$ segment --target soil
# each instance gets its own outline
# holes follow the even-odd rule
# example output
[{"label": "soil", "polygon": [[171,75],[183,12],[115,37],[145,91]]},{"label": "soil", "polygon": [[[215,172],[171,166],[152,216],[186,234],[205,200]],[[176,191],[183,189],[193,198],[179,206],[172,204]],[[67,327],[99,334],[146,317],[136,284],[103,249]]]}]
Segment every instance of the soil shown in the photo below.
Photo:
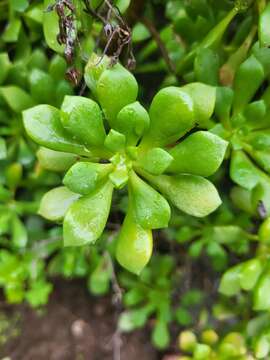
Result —
[{"label": "soil", "polygon": [[116,333],[117,310],[109,297],[99,298],[91,297],[87,291],[84,284],[79,281],[62,281],[55,281],[55,289],[47,306],[39,312],[30,309],[27,305],[13,306],[2,305],[2,310],[10,319],[19,313],[19,323],[15,326],[19,327],[20,335],[9,340],[0,351],[0,359],[7,357],[11,360],[133,360],[156,360],[160,357],[150,343],[149,332],[145,330],[126,335]]}]

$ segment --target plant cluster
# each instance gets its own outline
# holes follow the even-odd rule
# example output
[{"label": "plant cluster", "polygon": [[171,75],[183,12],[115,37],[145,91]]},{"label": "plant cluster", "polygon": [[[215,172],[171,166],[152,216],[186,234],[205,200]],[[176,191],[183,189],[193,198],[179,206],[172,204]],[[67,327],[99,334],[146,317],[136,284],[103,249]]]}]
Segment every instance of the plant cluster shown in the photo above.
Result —
[{"label": "plant cluster", "polygon": [[118,321],[118,333],[127,332],[144,327],[149,327],[153,345],[183,359],[270,359],[269,299],[270,289],[269,254],[270,250],[270,3],[266,0],[192,0],[118,1],[48,0],[32,2],[25,0],[0,3],[0,24],[4,30],[0,42],[0,284],[9,303],[26,301],[34,307],[45,305],[53,288],[53,277],[84,278],[91,294],[98,296],[113,293],[121,311]]}]

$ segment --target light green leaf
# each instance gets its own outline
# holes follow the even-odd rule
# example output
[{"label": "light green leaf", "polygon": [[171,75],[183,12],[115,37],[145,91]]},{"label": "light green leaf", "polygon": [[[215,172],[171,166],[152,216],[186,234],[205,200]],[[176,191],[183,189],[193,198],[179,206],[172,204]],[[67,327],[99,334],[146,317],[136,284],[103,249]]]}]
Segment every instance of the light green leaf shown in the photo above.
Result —
[{"label": "light green leaf", "polygon": [[14,246],[19,248],[23,248],[26,246],[28,239],[27,231],[24,225],[21,221],[17,216],[14,216],[12,220],[12,242]]},{"label": "light green leaf", "polygon": [[7,151],[6,142],[4,138],[0,137],[0,160],[2,160],[6,158],[7,156]]},{"label": "light green leaf", "polygon": [[251,290],[256,284],[263,270],[262,265],[260,260],[256,258],[254,258],[242,264],[242,265],[239,276],[239,280],[241,288],[245,290]]},{"label": "light green leaf", "polygon": [[270,298],[268,295],[270,292],[270,271],[268,270],[262,275],[257,284],[254,294],[254,309],[258,311],[265,310],[269,310],[270,308]]},{"label": "light green leaf", "polygon": [[48,149],[48,148],[41,147],[37,152],[36,154],[40,164],[44,169],[57,172],[62,172],[67,170],[77,161],[78,157],[77,155],[69,153],[60,152]]},{"label": "light green leaf", "polygon": [[169,346],[170,340],[170,336],[167,323],[159,320],[159,321],[156,322],[152,335],[152,341],[156,348],[157,347],[159,349],[164,349]]},{"label": "light green leaf", "polygon": [[93,243],[101,236],[107,221],[109,214],[111,203],[113,188],[113,184],[109,181],[99,188],[91,194],[83,197],[75,202],[69,209],[65,217],[63,229],[64,239],[64,246],[80,246]]},{"label": "light green leaf", "polygon": [[234,94],[233,90],[231,88],[227,87],[217,87],[216,90],[216,97],[215,110],[214,110],[216,115],[220,121],[228,121],[230,117]]},{"label": "light green leaf", "polygon": [[180,88],[176,87],[168,87],[159,91],[155,96],[151,104],[150,110],[149,112],[151,121],[149,129],[145,136],[144,136],[140,145],[143,149],[149,147],[149,145],[156,146],[162,146],[173,143],[184,135],[195,125],[193,102],[190,96]]},{"label": "light green leaf", "polygon": [[259,241],[268,245],[269,243],[270,245],[270,217],[269,217],[265,219],[264,222],[260,225],[258,234],[259,238]]},{"label": "light green leaf", "polygon": [[51,60],[49,66],[49,74],[56,80],[60,81],[64,79],[67,68],[67,65],[63,57],[57,54],[55,54]]},{"label": "light green leaf", "polygon": [[8,74],[8,72],[11,66],[11,63],[9,59],[8,53],[0,53],[0,84],[2,84],[5,80]]},{"label": "light green leaf", "polygon": [[9,165],[8,166],[5,170],[5,172],[6,182],[9,188],[13,190],[17,188],[20,183],[22,179],[23,172],[22,165],[19,163],[13,163]]},{"label": "light green leaf", "polygon": [[226,271],[223,275],[221,281],[219,288],[219,292],[227,296],[231,296],[235,295],[240,292],[240,278],[241,264],[236,266],[235,266]]},{"label": "light green leaf", "polygon": [[87,151],[83,145],[79,144],[73,140],[69,134],[63,128],[60,120],[61,112],[57,109],[52,106],[48,105],[39,105],[23,112],[23,118],[24,124],[26,131],[31,138],[40,145],[50,148],[52,150],[81,154],[86,154],[90,155],[90,152]]},{"label": "light green leaf", "polygon": [[31,95],[38,103],[42,103],[46,104],[47,103],[52,104],[55,100],[54,95],[55,87],[55,83],[52,77],[45,72],[39,69],[33,69],[30,74],[29,78],[30,86],[30,91]]},{"label": "light green leaf", "polygon": [[208,177],[217,171],[223,161],[228,143],[219,137],[206,131],[199,131],[190,135],[183,141],[170,150],[170,153],[174,159],[168,169],[168,172],[177,173],[186,173]]},{"label": "light green leaf", "polygon": [[5,42],[9,43],[10,42],[12,43],[18,41],[19,36],[22,24],[19,18],[14,17],[11,21],[9,21],[5,29],[3,35],[2,33],[2,38]]},{"label": "light green leaf", "polygon": [[88,287],[91,293],[95,295],[104,295],[108,292],[110,288],[111,272],[111,267],[106,257],[102,257],[98,265],[92,273],[90,274],[88,282]]},{"label": "light green leaf", "polygon": [[268,3],[262,13],[260,14],[259,21],[258,33],[261,47],[269,47],[270,45],[270,30],[269,26],[270,20],[270,3]]},{"label": "light green leaf", "polygon": [[13,10],[15,11],[22,12],[26,10],[29,4],[28,0],[10,0],[10,5],[12,9]]},{"label": "light green leaf", "polygon": [[104,145],[106,148],[114,153],[115,152],[123,151],[125,147],[126,143],[126,139],[125,135],[119,132],[112,129],[111,129],[106,137],[105,142],[104,140]]},{"label": "light green leaf", "polygon": [[209,119],[210,119],[214,111],[216,99],[216,88],[212,86],[197,82],[191,83],[184,86],[180,89],[188,94],[191,98],[193,102],[194,106],[194,119],[196,123],[203,127],[207,127]]},{"label": "light green leaf", "polygon": [[175,206],[179,209],[190,215],[198,217],[202,217],[206,216],[218,208],[221,204],[221,200],[215,186],[210,181],[199,176],[185,174],[176,176],[169,176],[165,175],[155,176],[143,172],[142,175],[151,183]]},{"label": "light green leaf", "polygon": [[19,113],[20,112],[35,105],[34,101],[30,95],[20,88],[16,86],[3,86],[5,87],[0,87],[0,93],[3,97],[12,110]]},{"label": "light green leaf", "polygon": [[150,259],[152,254],[153,243],[152,234],[151,230],[147,230],[142,228],[138,223],[135,216],[134,211],[130,205],[129,209],[122,226],[117,240],[116,254],[116,258],[119,263],[126,269],[131,272],[139,275]]},{"label": "light green leaf", "polygon": [[63,186],[52,189],[45,194],[41,200],[40,207],[38,213],[45,218],[49,220],[55,221],[62,220],[69,208],[80,196],[80,195],[70,191],[69,189]]},{"label": "light green leaf", "polygon": [[256,185],[260,180],[260,174],[257,170],[257,169],[252,163],[246,155],[241,151],[234,151],[232,154],[232,158],[230,168],[230,175],[233,181],[237,183],[239,185],[249,190],[250,190],[256,186]]},{"label": "light green leaf", "polygon": [[169,222],[171,213],[169,205],[165,198],[150,186],[142,180],[132,171],[129,176],[130,180],[131,190],[131,199],[129,200],[133,202],[134,209],[138,223],[145,229],[155,229],[167,227]]},{"label": "light green leaf", "polygon": [[132,103],[136,100],[138,92],[138,85],[133,75],[120,64],[116,64],[111,68],[109,68],[103,71],[97,83],[97,88],[96,90],[98,99],[104,112],[105,116],[109,123],[112,128],[114,128],[116,118],[119,111],[125,106]]},{"label": "light green leaf", "polygon": [[102,74],[106,69],[108,66],[109,68],[110,61],[109,57],[105,55],[105,56],[101,57],[94,53],[92,53],[85,68],[84,74],[84,78],[87,85],[92,92],[96,95],[97,91],[97,85],[98,81]]},{"label": "light green leaf", "polygon": [[194,62],[194,67],[196,79],[197,81],[210,85],[215,86],[218,84],[219,74],[219,69],[220,63],[218,53],[208,48],[202,48],[198,50],[197,55]]},{"label": "light green leaf", "polygon": [[59,21],[57,13],[53,10],[51,11],[47,11],[48,7],[54,3],[50,0],[44,0],[43,24],[43,29],[44,35],[46,42],[51,49],[59,53],[62,53],[64,49],[64,46],[59,44],[57,40],[57,36],[59,33]]},{"label": "light green leaf", "polygon": [[61,121],[64,128],[78,141],[86,146],[102,146],[105,138],[105,131],[103,123],[102,113],[100,109],[98,104],[94,101],[90,99],[84,97],[78,96],[65,96],[64,101],[61,108],[65,114],[61,116]]},{"label": "light green leaf", "polygon": [[233,105],[233,112],[237,113],[244,109],[244,108],[250,101],[255,94],[259,87],[262,83],[264,79],[264,71],[263,67],[260,62],[256,59],[254,55],[251,55],[246,61],[241,64],[236,73],[234,84],[235,95]]},{"label": "light green leaf", "polygon": [[173,157],[165,150],[161,148],[153,148],[146,152],[147,153],[142,153],[141,156],[138,161],[138,165],[142,168],[148,172],[153,175],[160,175],[165,172],[165,170],[169,167],[173,160]]},{"label": "light green leaf", "polygon": [[127,140],[127,145],[136,145],[138,141],[148,128],[150,123],[150,119],[148,113],[142,105],[138,102],[136,102],[127,105],[121,109],[117,116],[115,123],[115,129],[125,135]]},{"label": "light green leaf", "polygon": [[152,36],[151,35],[149,31],[145,25],[139,22],[137,22],[133,28],[132,31],[132,37],[133,43],[140,42],[148,39]]},{"label": "light green leaf", "polygon": [[44,281],[45,280],[39,280],[37,281],[36,281],[31,284],[31,288],[27,291],[25,296],[26,300],[30,303],[31,306],[36,307],[47,304],[48,302],[49,296],[53,288],[52,284]]},{"label": "light green leaf", "polygon": [[69,169],[65,176],[63,180],[64,185],[68,187],[72,191],[84,195],[86,195],[94,191],[109,174],[113,169],[113,164],[103,164],[87,162],[78,162]]},{"label": "light green leaf", "polygon": [[128,9],[128,8],[130,4],[130,1],[132,0],[116,0],[115,3],[118,8],[122,14],[123,13]]},{"label": "light green leaf", "polygon": [[142,327],[146,324],[149,314],[149,307],[146,306],[122,312],[120,315],[118,322],[118,328],[123,332],[129,332]]}]

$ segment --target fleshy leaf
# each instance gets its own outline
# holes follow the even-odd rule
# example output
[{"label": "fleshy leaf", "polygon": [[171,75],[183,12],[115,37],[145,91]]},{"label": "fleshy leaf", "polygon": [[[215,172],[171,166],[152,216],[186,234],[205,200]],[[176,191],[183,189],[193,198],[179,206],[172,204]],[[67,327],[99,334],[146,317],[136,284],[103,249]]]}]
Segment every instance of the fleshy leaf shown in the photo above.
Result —
[{"label": "fleshy leaf", "polygon": [[241,269],[239,276],[239,279],[240,285],[243,290],[251,290],[256,284],[258,279],[261,274],[263,269],[260,260],[256,258],[254,258],[242,264]]},{"label": "fleshy leaf", "polygon": [[75,137],[75,139],[86,146],[102,146],[105,138],[105,131],[103,123],[102,113],[100,109],[98,104],[94,101],[90,99],[84,97],[78,96],[65,96],[61,109],[66,115],[61,116],[61,121],[63,126],[69,133]]},{"label": "fleshy leaf", "polygon": [[48,149],[48,148],[41,147],[37,152],[36,154],[40,164],[44,169],[57,172],[62,172],[67,170],[75,163],[77,159],[77,155],[69,153],[60,152]]},{"label": "fleshy leaf", "polygon": [[167,322],[159,320],[159,321],[156,322],[152,335],[152,341],[156,348],[157,347],[159,349],[164,349],[169,346],[170,340],[170,335]]},{"label": "fleshy leaf", "polygon": [[0,84],[4,83],[5,80],[8,75],[9,70],[11,66],[11,63],[9,59],[8,53],[0,53]]},{"label": "fleshy leaf", "polygon": [[53,78],[58,81],[60,81],[65,78],[65,73],[67,69],[67,65],[63,57],[57,54],[55,54],[52,58],[49,65],[49,73],[51,76]]},{"label": "fleshy leaf", "polygon": [[109,57],[105,55],[105,56],[101,57],[94,53],[92,53],[85,68],[84,77],[85,81],[87,85],[96,96],[97,84],[97,83],[101,75],[106,69],[109,65],[110,61]]},{"label": "fleshy leaf", "polygon": [[146,154],[143,153],[138,162],[139,166],[153,175],[159,175],[163,173],[169,166],[172,163],[173,159],[169,152],[161,148],[153,148],[146,152]]},{"label": "fleshy leaf", "polygon": [[2,160],[6,158],[7,156],[7,149],[6,142],[4,138],[0,137],[0,160]]},{"label": "fleshy leaf", "polygon": [[64,246],[80,246],[88,244],[93,244],[101,235],[105,227],[109,214],[111,203],[113,188],[113,184],[109,181],[89,195],[83,197],[75,202],[69,209],[65,217],[63,226]]},{"label": "fleshy leaf", "polygon": [[138,223],[132,209],[130,207],[126,216],[123,224],[121,228],[120,233],[117,240],[116,255],[116,259],[123,267],[129,271],[139,275],[150,259],[152,254],[153,243],[152,234],[151,230],[147,230],[141,227]]},{"label": "fleshy leaf", "polygon": [[269,243],[270,245],[270,217],[269,217],[264,220],[264,221],[260,226],[258,234],[259,238],[259,241],[268,245]]},{"label": "fleshy leaf", "polygon": [[20,219],[16,216],[14,216],[12,220],[12,242],[15,247],[20,248],[24,248],[26,245],[28,240],[28,236],[27,231],[24,225]]},{"label": "fleshy leaf", "polygon": [[13,86],[6,86],[0,87],[0,93],[13,111],[18,113],[22,111],[35,105],[34,101],[30,95],[20,88],[12,85]]},{"label": "fleshy leaf", "polygon": [[266,103],[262,100],[258,100],[247,105],[244,112],[244,115],[247,121],[247,123],[252,129],[261,128],[267,127],[268,123],[268,122],[265,115],[267,110]]},{"label": "fleshy leaf", "polygon": [[148,148],[149,146],[162,146],[173,143],[187,133],[195,124],[193,102],[190,96],[180,88],[176,87],[167,87],[159,91],[155,96],[151,104],[150,110],[149,112],[151,120],[149,130],[143,138],[140,146]]},{"label": "fleshy leaf", "polygon": [[30,87],[30,91],[31,95],[36,102],[38,103],[42,103],[46,104],[47,103],[51,104],[54,103],[55,99],[54,100],[55,83],[53,78],[45,72],[39,69],[34,68],[31,73],[29,77]]},{"label": "fleshy leaf", "polygon": [[257,169],[252,163],[246,155],[241,151],[234,151],[232,154],[232,158],[230,168],[230,175],[233,181],[239,185],[244,187],[245,188],[250,190],[256,186],[256,185],[260,180],[260,174],[259,174]]},{"label": "fleshy leaf", "polygon": [[113,152],[117,152],[123,150],[124,150],[126,143],[126,139],[125,135],[119,132],[112,129],[111,129],[107,136],[106,137],[104,142],[104,146],[108,149]]},{"label": "fleshy leaf", "polygon": [[125,135],[127,140],[127,145],[136,145],[138,141],[148,128],[150,123],[150,119],[148,113],[142,105],[138,102],[131,103],[126,106],[118,113],[117,118],[115,122],[115,129]]},{"label": "fleshy leaf", "polygon": [[194,108],[195,120],[199,125],[207,127],[208,122],[212,115],[214,111],[216,99],[216,88],[212,86],[196,82],[198,83],[191,83],[186,85],[182,87],[182,90],[188,94],[189,94],[194,104]]},{"label": "fleshy leaf", "polygon": [[218,208],[221,204],[221,200],[215,186],[210,181],[199,176],[185,174],[174,176],[161,175],[159,176],[154,176],[142,171],[142,175],[151,183],[175,206],[179,209],[190,215],[198,217],[202,217],[206,216]]},{"label": "fleshy leaf", "polygon": [[269,27],[270,19],[270,3],[268,3],[263,11],[260,15],[259,20],[259,25],[258,30],[260,43],[261,47],[269,47],[270,45],[270,31]]},{"label": "fleshy leaf", "polygon": [[262,172],[262,177],[260,182],[252,189],[251,196],[251,203],[257,214],[259,213],[260,215],[260,210],[264,211],[262,217],[270,215],[270,178]]},{"label": "fleshy leaf", "polygon": [[61,112],[57,109],[52,106],[48,105],[39,105],[34,107],[23,112],[23,118],[24,124],[26,131],[31,138],[40,145],[47,147],[53,150],[74,153],[91,155],[86,150],[83,145],[76,143],[71,137],[63,128],[60,120]]},{"label": "fleshy leaf", "polygon": [[259,280],[256,287],[254,294],[254,309],[258,311],[265,310],[269,310],[270,306],[270,297],[266,295],[269,294],[270,290],[270,274],[269,270],[263,274]]},{"label": "fleshy leaf", "polygon": [[132,195],[131,196],[137,221],[145,229],[155,229],[167,227],[169,222],[171,213],[169,205],[165,198],[145,182],[138,177],[134,172],[130,172],[130,182]]},{"label": "fleshy leaf", "polygon": [[72,191],[79,194],[86,195],[90,193],[96,189],[98,185],[100,185],[101,181],[105,179],[113,169],[113,165],[109,164],[103,164],[87,162],[78,162],[72,166],[66,174],[63,180],[64,185],[68,187]]},{"label": "fleshy leaf", "polygon": [[105,116],[109,123],[112,128],[114,128],[115,121],[118,113],[123,107],[134,102],[136,100],[138,92],[138,85],[133,75],[120,64],[116,64],[111,68],[109,68],[102,72],[97,84],[97,90],[96,88],[97,97],[105,114]]},{"label": "fleshy leaf", "polygon": [[233,267],[228,270],[223,274],[220,285],[219,290],[219,292],[227,296],[231,296],[235,295],[240,292],[240,279],[239,277],[241,269],[241,264]]},{"label": "fleshy leaf", "polygon": [[256,59],[254,55],[251,55],[246,61],[241,64],[236,73],[234,84],[235,95],[233,105],[233,112],[237,113],[244,109],[244,108],[250,101],[255,94],[259,87],[263,81],[264,77],[264,71],[263,67],[260,62]]},{"label": "fleshy leaf", "polygon": [[80,195],[70,191],[67,187],[62,186],[53,189],[47,192],[43,197],[40,204],[39,213],[40,215],[49,220],[55,221],[62,220],[71,204],[78,199]]},{"label": "fleshy leaf", "polygon": [[269,150],[270,146],[270,130],[268,129],[263,129],[265,130],[261,130],[250,132],[246,138],[247,142],[252,145],[253,148],[257,150]]},{"label": "fleshy leaf", "polygon": [[215,113],[220,121],[228,120],[230,118],[232,105],[233,101],[234,93],[232,89],[228,87],[217,87],[216,90],[216,98],[215,109]]},{"label": "fleshy leaf", "polygon": [[59,32],[59,23],[58,16],[56,12],[57,11],[46,11],[48,7],[52,4],[51,0],[44,0],[43,24],[43,30],[46,42],[51,49],[57,52],[63,52],[64,48],[64,45],[60,45],[57,40],[57,36]]},{"label": "fleshy leaf", "polygon": [[215,86],[218,84],[218,79],[219,69],[220,63],[218,53],[208,48],[202,48],[198,50],[197,55],[194,62],[194,68],[197,81],[210,85]]},{"label": "fleshy leaf", "polygon": [[211,175],[217,171],[223,161],[227,146],[228,143],[218,136],[206,131],[199,131],[192,134],[173,148],[170,152],[174,159],[168,169],[168,172],[177,173],[185,173],[204,176],[206,177]]}]

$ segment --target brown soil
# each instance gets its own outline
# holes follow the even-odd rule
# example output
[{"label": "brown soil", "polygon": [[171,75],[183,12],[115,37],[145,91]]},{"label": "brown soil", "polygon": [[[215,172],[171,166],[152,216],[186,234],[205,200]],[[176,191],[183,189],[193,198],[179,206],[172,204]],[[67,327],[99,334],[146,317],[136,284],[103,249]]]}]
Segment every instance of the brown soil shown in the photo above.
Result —
[{"label": "brown soil", "polygon": [[149,332],[140,331],[127,335],[118,336],[116,332],[116,321],[117,317],[116,310],[112,303],[110,298],[97,298],[91,297],[81,282],[74,281],[70,282],[56,281],[55,290],[50,299],[48,306],[43,310],[38,312],[34,311],[27,306],[5,307],[5,313],[11,317],[19,311],[21,319],[19,323],[20,335],[16,338],[9,340],[0,353],[0,358],[7,356],[12,360],[136,360],[158,360],[158,355],[150,343]]}]

